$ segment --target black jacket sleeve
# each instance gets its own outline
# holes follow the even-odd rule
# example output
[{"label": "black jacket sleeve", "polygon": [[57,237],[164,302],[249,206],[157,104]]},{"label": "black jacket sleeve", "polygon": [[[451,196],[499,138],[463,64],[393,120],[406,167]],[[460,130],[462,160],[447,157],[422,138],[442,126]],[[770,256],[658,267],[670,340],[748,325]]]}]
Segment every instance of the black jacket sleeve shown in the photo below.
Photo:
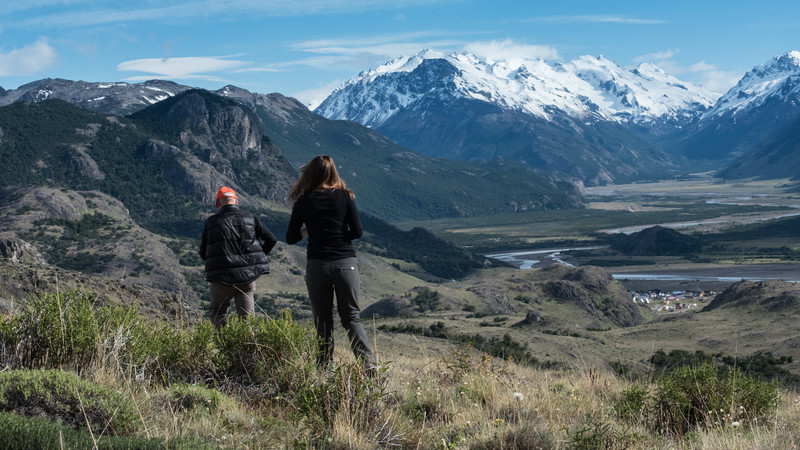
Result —
[{"label": "black jacket sleeve", "polygon": [[287,244],[294,244],[302,240],[302,234],[301,230],[304,220],[301,213],[299,205],[300,199],[298,199],[295,203],[293,207],[289,223],[286,234],[286,240]]},{"label": "black jacket sleeve", "polygon": [[363,232],[357,208],[353,199],[348,197],[348,205],[345,220],[348,226],[347,236],[346,237],[351,240],[357,239],[362,236]]},{"label": "black jacket sleeve", "polygon": [[206,260],[207,237],[207,222],[206,224],[205,222],[203,231],[201,237],[201,241],[199,251],[199,255],[201,259]]},{"label": "black jacket sleeve", "polygon": [[277,240],[275,236],[264,226],[263,226],[257,218],[255,220],[255,228],[256,236],[263,241],[262,243],[262,247],[265,254],[269,254],[276,244]]}]

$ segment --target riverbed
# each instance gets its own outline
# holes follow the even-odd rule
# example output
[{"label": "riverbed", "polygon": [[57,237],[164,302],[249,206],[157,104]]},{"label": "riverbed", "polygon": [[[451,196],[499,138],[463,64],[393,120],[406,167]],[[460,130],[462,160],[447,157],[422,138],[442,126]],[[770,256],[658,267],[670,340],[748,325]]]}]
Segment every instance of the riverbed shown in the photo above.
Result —
[{"label": "riverbed", "polygon": [[[632,268],[616,267],[609,270],[613,277],[623,283],[627,288],[639,290],[649,288],[695,290],[712,289],[717,290],[742,280],[781,280],[800,283],[800,264],[752,264],[730,265],[708,264],[686,264],[673,268]],[[579,247],[544,249],[495,253],[485,256],[505,262],[522,270],[539,269],[554,263],[559,263],[572,266],[565,258],[564,252],[575,250],[586,250],[603,248],[602,245],[592,247]]]}]

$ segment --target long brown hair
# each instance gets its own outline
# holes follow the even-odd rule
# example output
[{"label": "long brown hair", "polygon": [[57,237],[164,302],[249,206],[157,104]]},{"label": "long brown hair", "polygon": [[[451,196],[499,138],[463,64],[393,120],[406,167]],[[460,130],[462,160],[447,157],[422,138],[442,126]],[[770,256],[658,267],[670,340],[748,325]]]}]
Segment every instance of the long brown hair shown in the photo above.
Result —
[{"label": "long brown hair", "polygon": [[300,168],[301,174],[294,186],[289,190],[288,199],[293,202],[306,193],[317,190],[334,189],[342,189],[347,191],[351,198],[355,198],[354,193],[346,187],[345,182],[339,177],[338,172],[332,158],[327,155],[319,155],[314,157],[311,161]]}]

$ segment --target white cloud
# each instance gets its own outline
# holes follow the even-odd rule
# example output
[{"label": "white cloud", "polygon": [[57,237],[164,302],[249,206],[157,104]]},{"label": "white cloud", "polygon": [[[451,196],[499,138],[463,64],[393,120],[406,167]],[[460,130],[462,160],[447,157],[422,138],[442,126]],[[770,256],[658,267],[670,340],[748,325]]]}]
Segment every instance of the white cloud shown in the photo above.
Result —
[{"label": "white cloud", "polygon": [[34,42],[19,49],[12,50],[6,53],[0,53],[0,76],[21,76],[34,74],[53,66],[58,63],[59,57],[57,51],[49,43],[46,37],[41,37]]},{"label": "white cloud", "polygon": [[717,70],[708,70],[701,73],[701,81],[698,83],[710,91],[724,94],[742,78],[742,74],[738,72]]},{"label": "white cloud", "polygon": [[[92,3],[78,12],[67,12],[45,13],[14,24],[14,26],[35,27],[45,26],[96,25],[112,23],[205,17],[217,19],[235,17],[242,14],[271,17],[298,16],[313,14],[332,14],[392,9],[402,9],[407,6],[422,5],[441,2],[446,0],[398,0],[388,3],[383,0],[230,0],[224,2],[216,0],[145,2],[145,6],[141,7],[141,2],[125,2],[109,6],[106,2]],[[42,9],[49,4],[72,3],[83,3],[83,0],[38,0],[30,7],[24,6],[25,1],[15,1],[15,10]],[[149,6],[155,4],[159,6]]]},{"label": "white cloud", "polygon": [[634,61],[638,63],[647,62],[657,63],[661,61],[670,60],[681,50],[677,49],[670,49],[665,51],[646,54],[634,58]]},{"label": "white cloud", "polygon": [[234,70],[249,64],[248,62],[220,57],[178,57],[176,58],[155,58],[134,60],[121,63],[117,66],[117,71],[128,72],[143,72],[151,75],[136,76],[128,79],[133,81],[153,78],[176,79],[202,79],[210,81],[223,81],[218,77],[209,73]]},{"label": "white cloud", "polygon": [[477,56],[497,60],[542,59],[552,60],[561,59],[556,49],[550,46],[521,44],[509,39],[501,41],[475,42],[464,45],[464,50]]},{"label": "white cloud", "polygon": [[451,51],[463,45],[462,41],[453,38],[441,39],[435,38],[442,33],[434,31],[372,36],[364,38],[340,39],[328,39],[299,42],[292,45],[290,49],[320,55],[271,65],[273,67],[308,66],[323,70],[342,69],[360,71],[367,67],[373,67],[384,63],[390,59],[417,54],[424,49],[435,49],[446,52]]},{"label": "white cloud", "polygon": [[689,67],[689,71],[693,72],[712,71],[716,70],[716,66],[709,64],[704,60],[697,63],[693,64]]},{"label": "white cloud", "polygon": [[574,15],[570,16],[553,16],[524,19],[523,22],[548,23],[608,23],[631,24],[663,24],[668,22],[663,20],[653,19],[645,19],[622,16],[602,15]]},{"label": "white cloud", "polygon": [[295,98],[312,110],[318,106],[331,92],[342,84],[342,80],[335,80],[317,88],[305,90],[290,95]]},{"label": "white cloud", "polygon": [[674,57],[679,53],[680,49],[670,49],[665,51],[652,53],[633,58],[636,63],[647,62],[652,62],[668,73],[675,75],[681,74],[696,83],[701,85],[708,90],[717,93],[725,93],[738,82],[743,74],[737,72],[720,70],[717,66],[710,64],[704,60],[686,66],[682,65],[675,61]]}]

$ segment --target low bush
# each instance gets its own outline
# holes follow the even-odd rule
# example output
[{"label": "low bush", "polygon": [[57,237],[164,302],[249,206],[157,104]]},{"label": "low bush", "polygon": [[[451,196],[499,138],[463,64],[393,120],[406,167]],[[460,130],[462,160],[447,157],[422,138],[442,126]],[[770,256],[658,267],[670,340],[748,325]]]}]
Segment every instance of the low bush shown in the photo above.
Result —
[{"label": "low bush", "polygon": [[61,423],[49,419],[38,417],[28,417],[8,412],[0,412],[0,441],[6,450],[27,450],[31,449],[50,450],[75,449],[85,449],[94,448],[103,450],[108,449],[148,450],[160,448],[179,450],[201,450],[219,448],[190,438],[179,437],[175,438],[150,438],[94,435],[86,431],[79,431],[65,426]]},{"label": "low bush", "polygon": [[773,416],[778,404],[777,385],[773,382],[766,382],[745,374],[737,369],[724,370],[711,363],[706,363],[696,367],[681,366],[661,378],[654,393],[648,387],[640,384],[629,386],[617,398],[613,407],[619,417],[629,422],[642,423],[663,434],[682,436],[699,428],[710,428],[731,426],[735,421],[739,427],[768,420]]},{"label": "low bush", "polygon": [[777,406],[778,395],[776,383],[764,382],[743,374],[737,369],[729,370],[722,376],[717,366],[710,364],[704,364],[695,368],[684,366],[667,375],[660,381],[658,389],[654,396],[654,409],[658,427],[662,433],[682,435],[700,426],[712,427],[729,425],[734,421],[746,424],[758,420],[766,420],[773,414]]},{"label": "low bush", "polygon": [[43,416],[61,420],[68,426],[78,429],[90,426],[93,431],[103,434],[126,435],[136,430],[138,416],[134,405],[130,399],[115,391],[83,380],[73,373],[54,370],[14,370],[0,373],[0,411],[13,411],[21,415]]},{"label": "low bush", "polygon": [[217,411],[234,405],[234,400],[217,390],[207,388],[202,386],[181,383],[169,386],[166,395],[166,401],[173,410],[189,410],[204,409],[208,411]]}]

